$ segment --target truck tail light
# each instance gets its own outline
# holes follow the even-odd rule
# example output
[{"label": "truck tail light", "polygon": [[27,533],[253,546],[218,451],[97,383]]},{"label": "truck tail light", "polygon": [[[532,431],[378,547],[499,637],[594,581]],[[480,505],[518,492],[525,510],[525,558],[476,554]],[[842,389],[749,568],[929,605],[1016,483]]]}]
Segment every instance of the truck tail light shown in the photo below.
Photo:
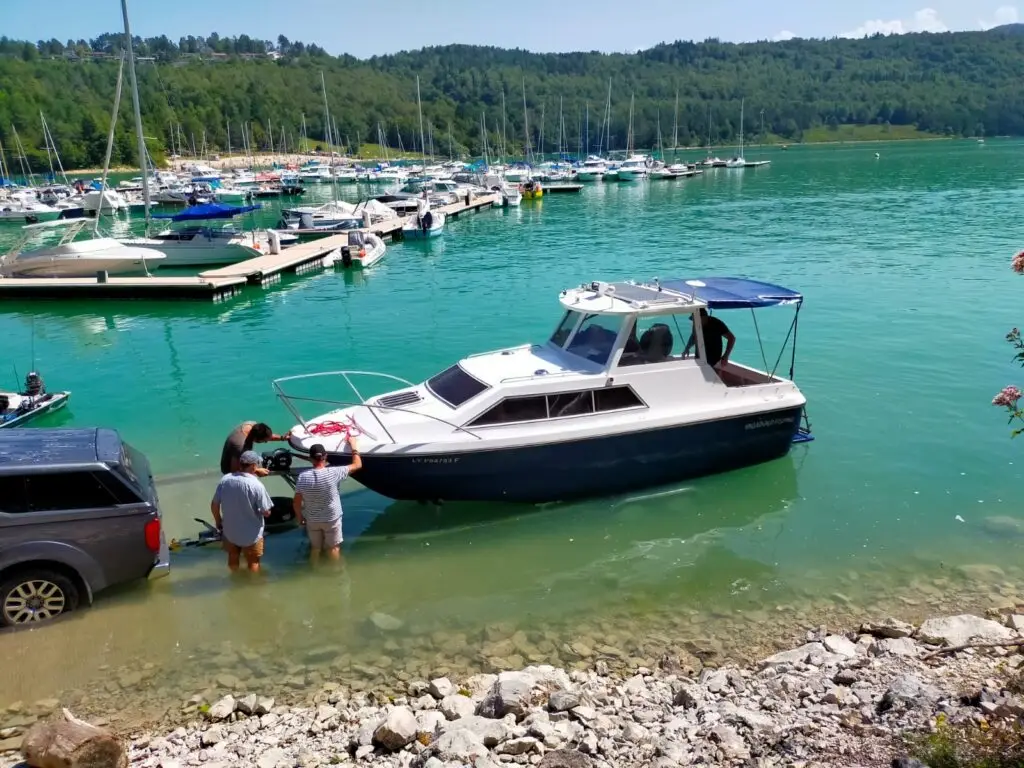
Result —
[{"label": "truck tail light", "polygon": [[144,531],[144,536],[146,545],[153,553],[159,553],[161,546],[161,524],[159,519],[153,519],[146,523]]}]

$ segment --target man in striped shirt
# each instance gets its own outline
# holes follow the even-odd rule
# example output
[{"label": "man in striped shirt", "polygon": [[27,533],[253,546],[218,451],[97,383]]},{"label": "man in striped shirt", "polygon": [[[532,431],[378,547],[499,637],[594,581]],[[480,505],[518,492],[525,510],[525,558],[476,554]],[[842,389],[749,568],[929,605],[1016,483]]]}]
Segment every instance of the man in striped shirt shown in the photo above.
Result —
[{"label": "man in striped shirt", "polygon": [[342,510],[339,487],[340,483],[352,473],[361,469],[362,462],[353,438],[349,436],[346,440],[352,452],[352,462],[347,466],[327,466],[327,449],[321,444],[314,444],[309,451],[312,468],[301,473],[297,481],[293,507],[299,524],[305,527],[311,545],[310,558],[313,565],[318,563],[322,552],[326,551],[329,558],[334,561],[339,560],[342,540]]}]

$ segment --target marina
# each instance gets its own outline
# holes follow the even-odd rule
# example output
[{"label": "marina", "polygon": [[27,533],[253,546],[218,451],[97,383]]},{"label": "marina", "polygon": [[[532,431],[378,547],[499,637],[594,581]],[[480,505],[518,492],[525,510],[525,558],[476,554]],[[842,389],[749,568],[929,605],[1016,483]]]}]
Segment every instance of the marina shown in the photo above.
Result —
[{"label": "marina", "polygon": [[[0,327],[14,380],[0,396],[0,622],[0,755],[64,724],[32,725],[62,707],[68,729],[84,729],[70,710],[136,738],[120,765],[310,765],[372,760],[384,767],[489,761],[547,765],[556,746],[590,765],[736,764],[783,750],[787,762],[810,755],[765,726],[750,704],[809,741],[831,728],[890,739],[900,717],[882,673],[932,672],[923,653],[961,632],[926,632],[938,612],[993,611],[982,629],[998,638],[1020,637],[1024,538],[1019,469],[1004,419],[1023,420],[1017,387],[1020,252],[1016,222],[1024,143],[1020,139],[774,146],[776,138],[847,129],[848,107],[792,106],[720,42],[661,47],[623,78],[624,53],[602,61],[615,77],[572,72],[576,61],[492,49],[496,62],[523,62],[522,73],[476,67],[461,46],[341,62],[312,44],[233,38],[135,38],[122,0],[124,34],[73,46],[107,58],[64,60],[58,40],[0,50],[28,83],[16,121],[38,111],[42,142],[26,148],[14,126],[1,134],[22,175],[0,153]],[[77,95],[92,96],[78,66],[115,81],[108,126],[92,99],[80,117],[34,103],[38,73],[63,68]],[[860,58],[820,54],[857,41],[796,41],[809,66],[773,63],[786,78],[870,82]],[[906,126],[903,111],[870,103],[862,85],[848,98],[875,136]],[[667,150],[668,82],[698,49],[692,77],[715,88],[677,88]],[[934,705],[975,727],[966,697]],[[977,680],[1004,661],[971,653]],[[132,125],[117,127],[123,87],[130,94]],[[564,81],[579,87],[552,102],[551,86]],[[499,738],[462,729],[502,728]]]},{"label": "marina", "polygon": [[[347,230],[289,247],[277,253],[268,253],[218,268],[205,270],[194,276],[165,276],[158,274],[141,277],[119,277],[113,276],[36,278],[22,277],[0,277],[0,298],[34,298],[57,299],[83,298],[156,299],[194,299],[220,302],[238,295],[245,285],[262,286],[280,279],[283,274],[301,275],[321,270],[333,264],[340,248],[348,243],[348,232],[366,231],[383,238],[401,237],[401,231],[409,217],[396,218],[363,230]],[[463,214],[493,207],[499,199],[493,195],[483,195],[468,202],[455,202],[441,208],[437,212],[454,219]],[[314,230],[309,233],[298,230],[294,234],[323,234],[323,230]]]}]

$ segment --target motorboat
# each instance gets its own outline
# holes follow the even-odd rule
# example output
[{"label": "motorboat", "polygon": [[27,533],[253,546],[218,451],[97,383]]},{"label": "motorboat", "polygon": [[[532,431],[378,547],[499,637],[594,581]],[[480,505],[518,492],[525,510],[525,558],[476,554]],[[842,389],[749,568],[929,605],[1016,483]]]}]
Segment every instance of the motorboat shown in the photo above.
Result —
[{"label": "motorboat", "polygon": [[299,170],[299,177],[302,182],[306,184],[317,183],[331,183],[332,179],[332,174],[330,166],[317,164],[315,165],[307,166]]},{"label": "motorboat", "polygon": [[649,178],[663,180],[672,180],[694,175],[694,171],[684,164],[673,164],[668,166],[658,168],[651,171]]},{"label": "motorboat", "polygon": [[[304,456],[315,443],[325,446],[331,464],[349,463],[348,437],[355,437],[363,460],[359,482],[386,497],[408,500],[459,500],[544,503],[663,485],[786,456],[793,443],[813,440],[805,421],[805,398],[792,379],[801,294],[787,288],[743,278],[713,277],[646,282],[587,283],[559,294],[562,317],[547,341],[472,355],[418,384],[387,374],[347,371],[293,376],[275,380],[274,389],[298,422],[289,432],[290,448]],[[788,379],[774,369],[762,370],[728,359],[709,366],[704,332],[697,332],[707,311],[754,310],[788,304],[796,310],[777,360],[789,361]],[[308,420],[296,405],[311,398],[289,396],[290,381],[319,377],[342,383],[355,395],[349,403],[336,390],[330,393],[331,410]],[[358,387],[379,386],[391,391],[365,398]]]},{"label": "motorboat", "polygon": [[282,226],[292,229],[344,229],[357,228],[363,225],[362,217],[356,214],[356,205],[342,201],[330,201],[321,205],[282,209]]},{"label": "motorboat", "polygon": [[338,184],[355,184],[358,180],[358,174],[356,170],[352,168],[339,168],[334,171],[334,178]]},{"label": "motorboat", "polygon": [[[96,277],[99,272],[112,276],[146,274],[165,260],[164,253],[153,248],[125,244],[113,238],[93,237],[89,239],[75,240],[89,222],[84,219],[67,220],[30,225],[22,239],[6,254],[0,257],[0,277],[52,278]],[[57,244],[24,251],[26,243],[37,234],[56,226],[69,226]]]},{"label": "motorboat", "polygon": [[520,206],[523,198],[523,194],[519,187],[502,180],[501,182],[493,186],[492,190],[498,192],[502,197],[502,207],[516,207]]},{"label": "motorboat", "polygon": [[629,182],[641,180],[648,177],[648,157],[641,155],[632,155],[624,161],[618,169],[617,178],[618,181]]},{"label": "motorboat", "polygon": [[11,224],[28,225],[56,220],[61,216],[61,209],[44,203],[23,198],[13,198],[6,201],[0,202],[0,224],[7,223]]},{"label": "motorboat", "polygon": [[123,240],[128,245],[158,248],[166,257],[162,263],[163,267],[194,267],[232,264],[269,253],[278,253],[284,248],[297,242],[297,236],[270,230],[241,231],[232,223],[218,226],[212,225],[211,221],[230,219],[258,209],[258,205],[239,207],[216,203],[190,207],[171,215],[155,215],[153,219],[166,219],[186,226],[169,228],[146,238],[130,238]]},{"label": "motorboat", "polygon": [[340,265],[346,268],[363,269],[369,268],[383,258],[386,252],[386,247],[384,241],[374,233],[359,230],[348,232],[347,239],[347,244],[341,247],[339,259],[335,260],[335,266]]},{"label": "motorboat", "polygon": [[235,186],[221,186],[214,189],[213,193],[214,197],[218,202],[229,203],[243,203],[252,198],[252,189]]},{"label": "motorboat", "polygon": [[531,167],[521,164],[517,164],[505,169],[504,176],[507,181],[514,183],[522,183],[527,181],[531,178],[532,172]]},{"label": "motorboat", "polygon": [[404,240],[418,240],[435,238],[442,234],[446,220],[445,214],[439,211],[428,211],[421,216],[413,216],[402,226],[402,236]]},{"label": "motorboat", "polygon": [[86,213],[96,213],[109,214],[129,210],[129,201],[121,191],[109,189],[100,190],[94,189],[85,193],[81,199],[82,206]]},{"label": "motorboat", "polygon": [[581,182],[594,182],[601,181],[604,177],[607,171],[607,167],[604,160],[596,156],[589,156],[577,170],[576,175],[576,179]]},{"label": "motorboat", "polygon": [[23,391],[15,393],[0,391],[0,428],[13,428],[26,426],[30,421],[47,414],[60,410],[66,406],[71,395],[71,391],[47,392],[42,378],[38,372],[31,372],[26,375]]}]

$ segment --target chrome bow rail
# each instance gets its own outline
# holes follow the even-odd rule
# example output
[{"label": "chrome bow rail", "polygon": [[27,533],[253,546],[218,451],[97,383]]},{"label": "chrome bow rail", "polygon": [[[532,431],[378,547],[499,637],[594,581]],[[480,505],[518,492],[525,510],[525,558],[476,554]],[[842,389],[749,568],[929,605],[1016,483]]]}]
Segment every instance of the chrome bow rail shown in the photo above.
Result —
[{"label": "chrome bow rail", "polygon": [[[301,425],[308,430],[308,423],[294,404],[296,402],[314,402],[337,407],[364,407],[370,412],[391,443],[398,443],[379,416],[378,411],[393,411],[402,412],[441,423],[458,432],[464,433],[478,440],[484,439],[470,430],[441,418],[404,407],[370,404],[353,382],[351,377],[356,376],[375,377],[395,382],[410,387],[417,387],[415,383],[393,375],[376,372],[349,370],[342,370],[289,376],[273,380],[272,385],[276,395]],[[282,383],[324,377],[341,377],[351,391],[355,394],[356,400],[350,401],[290,395],[284,390]],[[370,438],[379,442],[379,438],[367,431],[363,425],[358,425]]]}]

